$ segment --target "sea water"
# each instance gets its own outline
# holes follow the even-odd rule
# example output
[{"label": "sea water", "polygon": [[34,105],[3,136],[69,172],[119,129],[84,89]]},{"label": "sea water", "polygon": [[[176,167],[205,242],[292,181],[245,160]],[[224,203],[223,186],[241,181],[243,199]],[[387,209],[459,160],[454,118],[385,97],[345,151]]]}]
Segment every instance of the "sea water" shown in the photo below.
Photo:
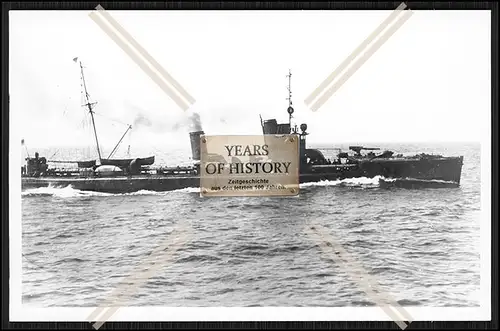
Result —
[{"label": "sea water", "polygon": [[[291,198],[253,197],[200,198],[198,187],[163,193],[144,191],[129,194],[111,194],[79,191],[70,187],[30,189],[22,192],[22,292],[23,304],[41,307],[60,306],[97,306],[160,245],[177,239],[176,232],[182,225],[187,234],[181,246],[176,249],[168,263],[158,269],[126,303],[131,306],[332,306],[371,306],[376,305],[333,256],[326,256],[320,248],[320,243],[306,232],[313,224],[322,225],[381,287],[402,305],[423,306],[478,306],[480,277],[479,231],[481,218],[480,144],[397,145],[379,145],[400,153],[432,153],[464,156],[461,187],[457,188],[423,189],[383,189],[378,186],[378,178],[357,178],[300,185],[300,196]],[[183,153],[156,156],[170,165],[190,159],[188,150]],[[328,146],[318,146],[329,157],[336,152]],[[56,151],[46,149],[42,154],[49,156]],[[58,152],[60,157],[69,156],[69,148],[66,153]]]}]

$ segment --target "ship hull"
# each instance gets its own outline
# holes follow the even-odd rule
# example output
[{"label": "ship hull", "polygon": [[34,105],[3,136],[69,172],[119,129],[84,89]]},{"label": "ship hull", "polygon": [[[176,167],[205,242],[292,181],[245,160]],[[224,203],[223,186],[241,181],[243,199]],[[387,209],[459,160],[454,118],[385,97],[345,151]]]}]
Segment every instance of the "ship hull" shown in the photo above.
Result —
[{"label": "ship hull", "polygon": [[436,180],[460,183],[463,160],[463,156],[458,157],[433,158],[425,159],[381,159],[369,161],[362,161],[360,164],[360,169],[364,177],[370,177],[381,176],[387,178],[409,178],[427,180]]},{"label": "ship hull", "polygon": [[[342,165],[320,165],[309,167],[303,170],[299,177],[300,183],[327,181],[364,177],[373,178],[379,176],[386,178],[408,178],[418,180],[434,180],[450,182],[445,187],[454,187],[460,185],[460,181],[463,157],[449,158],[426,160],[382,160],[362,162],[358,164]],[[195,175],[138,175],[136,176],[121,176],[109,178],[48,177],[31,178],[27,177],[22,177],[22,189],[45,187],[65,187],[69,186],[79,190],[113,193],[129,193],[143,190],[154,191],[169,191],[193,187],[200,187],[200,177]],[[425,183],[420,181],[414,187],[422,187]]]},{"label": "ship hull", "polygon": [[[161,192],[189,188],[195,188],[200,187],[200,176],[185,176],[181,177],[167,176],[138,176],[136,177],[95,178],[56,178],[52,177],[36,178],[22,178],[22,190],[35,188],[48,187],[65,187],[70,186],[74,189],[85,191],[90,191],[112,193],[130,193],[143,190]],[[344,177],[340,174],[333,174],[309,175],[300,175],[300,183],[328,180],[335,180]]]},{"label": "ship hull", "polygon": [[85,191],[90,191],[110,193],[129,193],[143,190],[160,192],[165,191],[169,191],[192,187],[200,187],[200,176],[194,176],[177,177],[171,176],[138,176],[130,177],[122,176],[124,177],[104,178],[57,178],[53,177],[33,178],[22,178],[22,190],[27,189],[45,187],[65,187],[70,186],[74,189]]}]

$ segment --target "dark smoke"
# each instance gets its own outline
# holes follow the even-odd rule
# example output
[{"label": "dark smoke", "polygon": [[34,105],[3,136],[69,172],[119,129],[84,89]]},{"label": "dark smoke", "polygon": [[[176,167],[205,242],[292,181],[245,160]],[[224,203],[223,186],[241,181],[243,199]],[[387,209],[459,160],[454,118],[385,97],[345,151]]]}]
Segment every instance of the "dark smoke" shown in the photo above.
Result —
[{"label": "dark smoke", "polygon": [[182,129],[187,129],[191,132],[196,131],[202,131],[202,125],[200,116],[198,113],[194,113],[188,116],[183,116],[183,118],[172,125],[171,128],[172,131],[176,132]]},{"label": "dark smoke", "polygon": [[139,106],[131,104],[126,104],[126,107],[130,109],[137,114],[132,125],[133,128],[138,129],[142,127],[148,128],[148,131],[163,132],[171,131],[175,132],[183,130],[196,131],[203,131],[200,115],[193,111],[189,116],[188,113],[183,113],[179,119],[178,115],[168,116],[173,114],[168,113],[164,116],[160,110],[153,111],[154,113],[159,115],[151,117],[147,115],[147,112]]},{"label": "dark smoke", "polygon": [[194,113],[190,116],[191,126],[191,130],[196,131],[202,131],[202,128],[200,116],[198,113]]}]

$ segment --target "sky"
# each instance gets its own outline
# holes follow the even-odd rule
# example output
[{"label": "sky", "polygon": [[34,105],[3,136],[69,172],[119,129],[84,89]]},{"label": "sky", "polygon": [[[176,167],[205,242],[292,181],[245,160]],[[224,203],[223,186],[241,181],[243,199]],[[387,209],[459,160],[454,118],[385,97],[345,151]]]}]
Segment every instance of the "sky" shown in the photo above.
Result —
[{"label": "sky", "polygon": [[308,143],[480,141],[491,122],[490,15],[489,11],[418,11],[315,113],[304,104],[305,99],[392,11],[108,11],[197,101],[188,111],[181,110],[160,88],[89,16],[89,11],[10,11],[10,87],[11,133],[15,139],[24,138],[28,147],[94,145],[88,114],[82,106],[79,65],[72,60],[76,57],[83,62],[88,90],[96,105],[96,126],[101,145],[110,152],[127,128],[126,124],[134,124],[126,143],[141,144],[152,143],[158,146],[189,145],[189,118],[192,113],[199,113],[205,134],[261,134],[259,114],[265,119],[274,118],[281,122],[287,122],[288,70],[292,71],[292,97],[296,124],[308,123]]}]

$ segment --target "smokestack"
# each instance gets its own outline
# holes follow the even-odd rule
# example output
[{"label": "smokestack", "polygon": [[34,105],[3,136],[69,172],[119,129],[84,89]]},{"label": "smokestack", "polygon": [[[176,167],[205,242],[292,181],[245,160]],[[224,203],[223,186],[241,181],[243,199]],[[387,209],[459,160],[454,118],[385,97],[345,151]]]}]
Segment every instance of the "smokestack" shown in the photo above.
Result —
[{"label": "smokestack", "polygon": [[192,159],[195,160],[200,160],[201,155],[200,154],[200,139],[201,135],[204,135],[204,131],[196,131],[194,132],[190,132],[190,138],[192,153]]}]

